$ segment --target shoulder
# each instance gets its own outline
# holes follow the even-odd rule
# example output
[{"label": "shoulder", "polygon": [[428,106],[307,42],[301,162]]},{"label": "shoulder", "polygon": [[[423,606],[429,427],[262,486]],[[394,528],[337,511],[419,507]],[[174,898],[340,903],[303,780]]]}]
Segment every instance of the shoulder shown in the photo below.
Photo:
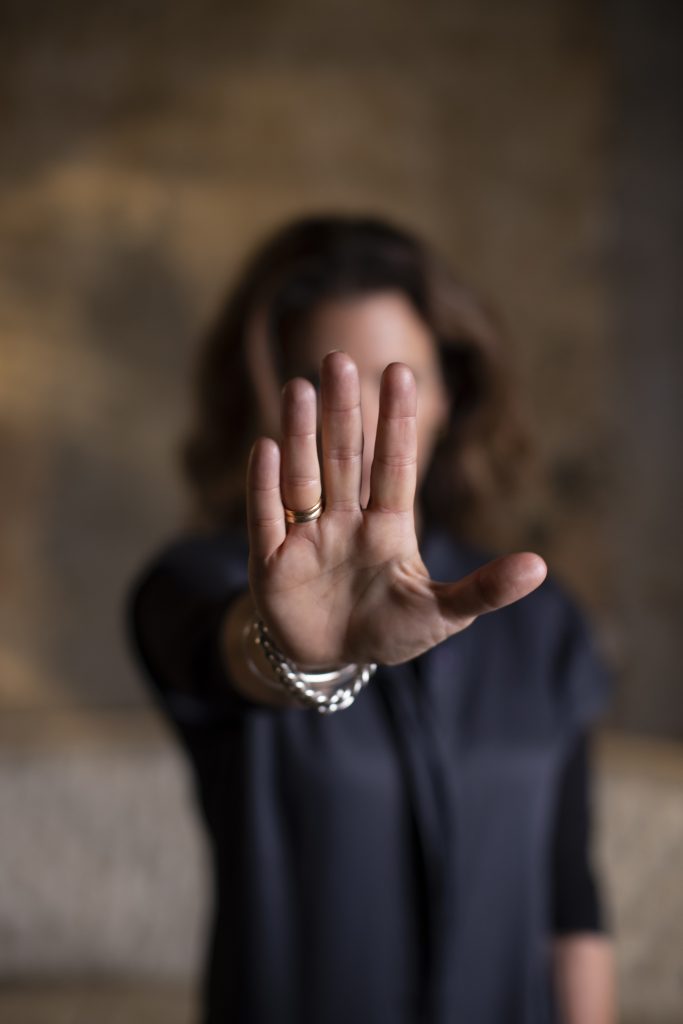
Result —
[{"label": "shoulder", "polygon": [[147,653],[154,648],[169,650],[175,646],[189,641],[200,631],[202,622],[214,620],[234,597],[248,586],[248,543],[240,532],[195,533],[186,531],[168,538],[152,549],[129,580],[122,596],[124,626],[135,649]]},{"label": "shoulder", "polygon": [[543,583],[534,592],[504,611],[509,629],[516,633],[522,630],[537,651],[537,662],[561,720],[571,734],[588,726],[605,714],[613,689],[612,673],[601,646],[597,628],[586,607],[569,586],[554,575],[551,570]]},{"label": "shoulder", "polygon": [[198,588],[202,590],[212,590],[234,585],[238,582],[247,582],[248,543],[245,535],[239,531],[226,529],[213,532],[183,531],[165,539],[152,549],[129,581],[127,589],[127,603],[134,602],[152,588],[177,587]]},{"label": "shoulder", "polygon": [[[599,641],[598,633],[585,606],[571,587],[557,576],[550,567],[547,577],[538,588],[526,597],[500,610],[479,617],[465,633],[470,656],[480,664],[489,659],[499,667],[504,666],[506,678],[511,672],[525,690],[536,691],[544,701],[549,698],[562,720],[568,724],[586,724],[604,711],[611,694],[613,680]],[[437,543],[432,540],[430,549],[432,564],[427,567],[435,578],[460,579],[502,553],[441,535]]]}]

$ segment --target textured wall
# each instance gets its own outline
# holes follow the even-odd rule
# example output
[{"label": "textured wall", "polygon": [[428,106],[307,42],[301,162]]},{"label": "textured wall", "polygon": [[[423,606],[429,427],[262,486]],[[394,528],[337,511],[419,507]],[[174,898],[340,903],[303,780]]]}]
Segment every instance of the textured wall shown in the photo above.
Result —
[{"label": "textured wall", "polygon": [[613,300],[614,378],[612,387],[618,419],[615,441],[618,488],[613,491],[614,612],[621,634],[621,688],[616,711],[620,719],[644,729],[683,736],[680,623],[683,604],[682,544],[683,476],[680,472],[683,410],[679,395],[683,376],[683,136],[683,64],[680,44],[683,37],[683,6],[662,0],[647,6],[647,18],[635,0],[613,4],[613,46],[615,103],[612,207],[613,221],[610,285]]}]

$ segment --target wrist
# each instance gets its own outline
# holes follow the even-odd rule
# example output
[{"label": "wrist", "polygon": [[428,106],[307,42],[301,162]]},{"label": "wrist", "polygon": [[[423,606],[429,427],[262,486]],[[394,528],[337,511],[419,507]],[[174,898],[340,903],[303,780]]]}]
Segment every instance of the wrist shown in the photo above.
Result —
[{"label": "wrist", "polygon": [[244,632],[254,617],[255,610],[250,591],[248,590],[234,601],[229,611],[225,626],[224,639],[224,648],[228,673],[233,686],[242,696],[255,703],[282,709],[292,707],[295,703],[291,697],[277,688],[277,679],[262,651],[257,649],[253,650],[245,642]]},{"label": "wrist", "polygon": [[349,662],[315,662],[302,660],[290,654],[278,635],[278,631],[273,629],[267,617],[263,616],[253,600],[251,606],[251,613],[245,621],[245,625],[260,623],[263,631],[268,637],[273,648],[275,648],[279,657],[284,660],[298,672],[312,676],[324,676],[345,671],[353,664]]},{"label": "wrist", "polygon": [[296,663],[289,659],[274,641],[266,624],[255,614],[242,633],[246,650],[260,648],[276,679],[275,684],[264,676],[264,681],[294,697],[298,703],[315,708],[321,713],[329,713],[349,707],[362,688],[367,685],[377,669],[377,664],[359,665],[354,663],[322,671],[305,671]]}]

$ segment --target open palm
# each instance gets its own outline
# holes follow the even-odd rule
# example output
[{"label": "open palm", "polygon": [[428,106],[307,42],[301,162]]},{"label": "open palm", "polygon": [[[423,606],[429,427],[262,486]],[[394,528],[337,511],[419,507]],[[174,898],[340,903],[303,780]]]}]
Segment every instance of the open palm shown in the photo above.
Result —
[{"label": "open palm", "polygon": [[[414,514],[417,468],[416,382],[410,368],[402,363],[390,363],[382,374],[377,429],[367,508],[360,505],[363,439],[358,371],[352,358],[339,350],[325,356],[321,370],[322,416],[322,475],[316,439],[317,397],[313,386],[304,378],[293,378],[282,391],[282,447],[269,438],[258,438],[250,454],[247,484],[250,584],[256,607],[284,652],[303,669],[315,670],[349,663],[397,664],[409,660],[471,624],[478,615],[498,609],[527,595],[545,579],[546,567],[540,556],[526,551],[497,558],[457,582],[432,581],[419,553]],[[300,510],[313,506],[323,492],[324,513],[314,522],[286,525],[284,507]]]}]

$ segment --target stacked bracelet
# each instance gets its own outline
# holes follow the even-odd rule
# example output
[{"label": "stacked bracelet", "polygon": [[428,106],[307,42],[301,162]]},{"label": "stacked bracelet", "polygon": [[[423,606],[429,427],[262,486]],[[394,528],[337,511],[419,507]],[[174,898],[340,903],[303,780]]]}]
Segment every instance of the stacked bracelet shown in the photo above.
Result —
[{"label": "stacked bracelet", "polygon": [[[252,621],[246,630],[252,636],[252,642],[260,646],[276,677],[277,682],[259,674],[264,681],[278,689],[283,688],[305,706],[315,708],[323,715],[347,708],[351,705],[362,688],[367,685],[378,666],[373,663],[364,665],[350,664],[338,670],[313,673],[301,671],[276,645],[263,621],[257,618]],[[328,686],[334,683],[338,684],[332,693],[316,691],[315,686]]]}]

